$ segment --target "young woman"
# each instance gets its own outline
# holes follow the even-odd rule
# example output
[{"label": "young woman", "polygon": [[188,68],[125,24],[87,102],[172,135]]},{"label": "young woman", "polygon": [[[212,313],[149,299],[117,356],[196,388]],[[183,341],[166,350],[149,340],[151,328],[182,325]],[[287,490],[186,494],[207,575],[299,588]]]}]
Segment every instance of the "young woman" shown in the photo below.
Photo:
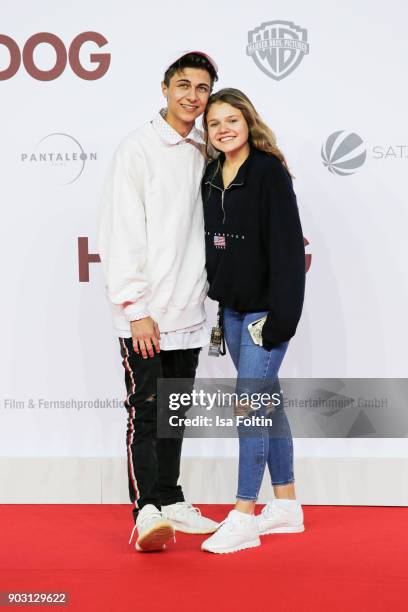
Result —
[{"label": "young woman", "polygon": [[[277,146],[274,135],[261,119],[251,102],[241,91],[228,88],[211,95],[203,117],[203,121],[208,149],[212,146],[220,155],[207,166],[202,183],[206,240],[206,259],[210,298],[218,301],[223,313],[223,325],[227,346],[237,370],[237,393],[276,390],[277,376],[290,339],[294,335],[302,311],[305,281],[305,259],[303,238],[297,204],[285,158]],[[237,416],[240,449],[237,503],[217,531],[201,545],[203,550],[215,553],[227,553],[261,545],[259,535],[303,531],[303,511],[296,498],[294,485],[292,437],[280,394],[271,393],[269,397],[279,398],[257,412],[257,416],[264,417],[261,425],[245,427]],[[270,472],[275,498],[267,504],[259,516],[253,516],[266,464]],[[262,329],[262,345],[255,344],[247,325],[265,318]],[[248,406],[237,404],[237,415],[249,415]]]}]

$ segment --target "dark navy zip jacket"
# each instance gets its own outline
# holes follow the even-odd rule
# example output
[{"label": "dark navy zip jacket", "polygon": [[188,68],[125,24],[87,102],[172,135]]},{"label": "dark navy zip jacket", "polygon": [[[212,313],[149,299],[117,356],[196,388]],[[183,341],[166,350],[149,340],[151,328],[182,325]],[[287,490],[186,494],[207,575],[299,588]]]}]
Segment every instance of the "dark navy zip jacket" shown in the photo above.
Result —
[{"label": "dark navy zip jacket", "polygon": [[224,188],[222,177],[222,164],[225,158],[223,154],[207,166],[202,183],[206,241],[206,262],[209,285],[209,297],[219,302],[223,306],[242,312],[269,311],[263,330],[263,345],[268,349],[277,344],[290,339],[295,333],[302,312],[305,284],[305,255],[302,231],[295,194],[293,190],[291,177],[278,158],[251,147],[250,154],[240,167],[236,176],[228,187]]}]

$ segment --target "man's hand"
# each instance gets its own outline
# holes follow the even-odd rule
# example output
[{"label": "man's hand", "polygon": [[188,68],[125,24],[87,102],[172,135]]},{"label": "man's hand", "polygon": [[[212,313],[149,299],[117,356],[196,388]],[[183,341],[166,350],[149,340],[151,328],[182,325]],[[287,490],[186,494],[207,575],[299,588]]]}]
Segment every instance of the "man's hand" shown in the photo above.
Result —
[{"label": "man's hand", "polygon": [[160,332],[157,323],[150,316],[139,320],[132,321],[130,324],[134,349],[137,354],[141,354],[144,359],[148,359],[148,356],[154,358],[154,349],[158,354],[160,351]]}]

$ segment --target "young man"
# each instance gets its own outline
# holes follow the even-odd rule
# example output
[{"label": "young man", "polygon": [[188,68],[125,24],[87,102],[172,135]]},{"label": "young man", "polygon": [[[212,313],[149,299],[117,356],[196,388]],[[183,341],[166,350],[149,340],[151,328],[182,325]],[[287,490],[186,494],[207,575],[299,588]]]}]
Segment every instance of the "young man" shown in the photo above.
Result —
[{"label": "young man", "polygon": [[194,51],[177,56],[166,68],[161,88],[168,104],[154,119],[134,132],[124,140],[117,151],[107,177],[104,203],[99,226],[99,251],[104,272],[108,298],[112,304],[115,327],[119,337],[127,390],[125,405],[128,413],[127,450],[129,489],[135,523],[138,533],[136,547],[137,551],[162,550],[168,540],[174,538],[174,529],[190,533],[212,533],[219,525],[201,515],[198,509],[185,502],[182,490],[178,484],[182,438],[165,439],[157,436],[157,378],[185,378],[194,379],[201,347],[208,343],[208,333],[204,325],[205,319],[204,301],[207,289],[202,203],[200,184],[205,164],[203,139],[194,122],[203,113],[217,75],[217,65],[206,53]]}]

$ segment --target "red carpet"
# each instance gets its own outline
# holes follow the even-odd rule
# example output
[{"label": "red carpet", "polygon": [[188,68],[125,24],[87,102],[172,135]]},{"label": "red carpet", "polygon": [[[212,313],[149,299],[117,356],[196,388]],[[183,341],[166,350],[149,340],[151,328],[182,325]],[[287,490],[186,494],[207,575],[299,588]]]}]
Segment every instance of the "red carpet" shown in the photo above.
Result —
[{"label": "red carpet", "polygon": [[[132,525],[129,505],[2,505],[0,509],[0,591],[37,592],[70,592],[70,603],[66,606],[19,606],[18,610],[39,609],[112,612],[139,611],[182,612],[260,610],[282,612],[322,611],[326,612],[379,611],[396,612],[408,610],[408,508],[304,506],[306,532],[299,534],[283,534],[262,537],[262,547],[229,555],[212,555],[198,550],[203,537],[177,534],[177,542],[162,553],[139,554],[127,543]],[[202,510],[215,519],[223,519],[230,506],[201,506]]]}]

